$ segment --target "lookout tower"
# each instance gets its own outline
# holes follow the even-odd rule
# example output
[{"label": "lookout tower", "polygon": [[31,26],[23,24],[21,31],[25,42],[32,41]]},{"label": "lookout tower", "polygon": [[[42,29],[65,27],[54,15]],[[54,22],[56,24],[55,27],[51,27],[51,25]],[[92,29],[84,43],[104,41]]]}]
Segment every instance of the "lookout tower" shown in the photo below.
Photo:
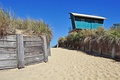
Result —
[{"label": "lookout tower", "polygon": [[73,31],[75,29],[96,29],[101,26],[103,26],[104,20],[107,18],[104,17],[92,15],[82,14],[74,13],[70,13],[70,18],[72,23],[72,27]]}]

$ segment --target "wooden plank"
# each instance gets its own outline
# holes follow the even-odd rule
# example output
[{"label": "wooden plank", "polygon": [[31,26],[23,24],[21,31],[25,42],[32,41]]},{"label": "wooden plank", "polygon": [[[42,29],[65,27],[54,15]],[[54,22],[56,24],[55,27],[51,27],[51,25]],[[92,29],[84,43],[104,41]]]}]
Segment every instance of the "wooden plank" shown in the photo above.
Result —
[{"label": "wooden plank", "polygon": [[40,37],[36,36],[23,36],[24,41],[35,41],[33,42],[38,41],[42,41],[42,39]]},{"label": "wooden plank", "polygon": [[6,66],[17,65],[17,60],[3,60],[5,61],[0,61],[0,66]]},{"label": "wooden plank", "polygon": [[0,48],[0,54],[16,54],[17,53],[16,49],[4,48]]},{"label": "wooden plank", "polygon": [[5,59],[17,59],[16,56],[17,58],[16,54],[1,54],[0,52],[0,60]]},{"label": "wooden plank", "polygon": [[43,37],[44,45],[44,54],[43,52],[44,58],[44,62],[47,62],[48,61],[48,57],[47,44],[46,35],[41,36]]},{"label": "wooden plank", "polygon": [[5,47],[10,48],[12,47],[13,48],[17,47],[16,46],[16,42],[1,42],[0,40],[0,48],[7,48]]},{"label": "wooden plank", "polygon": [[33,55],[25,56],[25,59],[28,58],[40,57],[44,55],[42,54],[36,54],[38,55]]},{"label": "wooden plank", "polygon": [[25,65],[33,64],[34,63],[38,63],[44,61],[44,57],[42,56],[36,56],[32,57],[29,57],[25,59]]},{"label": "wooden plank", "polygon": [[9,66],[0,66],[0,70],[9,69],[17,68],[17,65],[13,65]]},{"label": "wooden plank", "polygon": [[40,42],[24,42],[25,47],[27,47],[34,46],[34,47],[38,46],[42,46],[42,42],[38,41]]},{"label": "wooden plank", "polygon": [[31,46],[33,47],[29,47],[25,48],[25,53],[30,53],[39,52],[41,54],[44,52],[43,47],[44,46],[36,46],[38,47]]},{"label": "wooden plank", "polygon": [[42,53],[36,52],[33,52],[29,53],[25,53],[25,57],[29,56],[40,55],[44,55]]},{"label": "wooden plank", "polygon": [[0,39],[0,41],[16,41],[16,35],[8,35],[4,37],[5,38]]},{"label": "wooden plank", "polygon": [[17,34],[17,51],[18,51],[17,53],[18,65],[19,70],[20,68],[24,68],[24,49],[23,36],[22,34]]},{"label": "wooden plank", "polygon": [[0,61],[8,61],[11,60],[9,61],[18,60],[16,58],[13,58],[9,59],[0,59]]}]

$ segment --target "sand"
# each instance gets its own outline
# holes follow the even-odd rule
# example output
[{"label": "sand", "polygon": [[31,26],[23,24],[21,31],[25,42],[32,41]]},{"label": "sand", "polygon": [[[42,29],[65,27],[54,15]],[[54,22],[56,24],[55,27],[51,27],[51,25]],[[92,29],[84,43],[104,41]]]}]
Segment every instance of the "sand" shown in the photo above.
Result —
[{"label": "sand", "polygon": [[88,55],[84,53],[79,51],[69,50],[58,48],[53,48],[52,50],[51,48],[52,55],[53,56],[49,57],[49,61],[46,63],[43,62],[43,63],[27,66],[24,68],[19,70],[17,69],[4,70],[0,70],[0,80],[120,80],[120,62],[117,62],[111,59],[103,58],[104,57],[99,57]]}]

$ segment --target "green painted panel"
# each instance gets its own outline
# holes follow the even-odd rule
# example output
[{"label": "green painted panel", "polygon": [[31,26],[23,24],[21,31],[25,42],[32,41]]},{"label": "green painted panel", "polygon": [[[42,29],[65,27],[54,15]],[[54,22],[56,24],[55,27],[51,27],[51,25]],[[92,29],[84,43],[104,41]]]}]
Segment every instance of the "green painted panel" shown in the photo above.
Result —
[{"label": "green painted panel", "polygon": [[103,24],[97,23],[92,23],[92,29],[97,29],[98,27],[103,26]]},{"label": "green painted panel", "polygon": [[[90,19],[86,18],[81,18],[75,17],[75,28],[84,29],[97,29],[97,27],[102,26],[103,26],[103,20]],[[84,21],[81,20],[85,19],[84,20]],[[95,22],[96,21],[98,22]]]},{"label": "green painted panel", "polygon": [[97,27],[103,26],[103,24],[97,23],[91,23],[87,22],[75,21],[75,24],[76,28],[83,29],[97,29]]},{"label": "green painted panel", "polygon": [[90,29],[91,27],[91,23],[78,21],[75,21],[76,28],[85,29]]}]

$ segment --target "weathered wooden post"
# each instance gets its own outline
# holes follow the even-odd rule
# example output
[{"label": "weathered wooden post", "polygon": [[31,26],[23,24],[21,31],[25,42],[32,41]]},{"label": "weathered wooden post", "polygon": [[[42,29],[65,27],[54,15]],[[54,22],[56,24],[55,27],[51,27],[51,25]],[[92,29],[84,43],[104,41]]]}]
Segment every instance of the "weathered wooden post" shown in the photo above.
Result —
[{"label": "weathered wooden post", "polygon": [[51,56],[50,44],[50,43],[46,46],[49,46],[46,48],[48,48],[47,52],[48,50],[48,56]]},{"label": "weathered wooden post", "polygon": [[17,34],[17,57],[18,65],[18,69],[24,68],[25,67],[24,62],[24,49],[23,36],[22,34]]},{"label": "weathered wooden post", "polygon": [[93,52],[92,51],[92,42],[90,40],[89,45],[89,53]]},{"label": "weathered wooden post", "polygon": [[59,46],[59,41],[57,44],[57,49]]},{"label": "weathered wooden post", "polygon": [[115,53],[115,45],[113,45],[112,50],[111,57],[114,58],[115,58],[116,54]]},{"label": "weathered wooden post", "polygon": [[44,62],[47,62],[48,60],[48,55],[47,46],[46,35],[43,35],[44,48],[44,55],[43,53],[44,57]]},{"label": "weathered wooden post", "polygon": [[100,45],[99,47],[99,52],[98,52],[100,56],[102,54],[102,50]]}]

